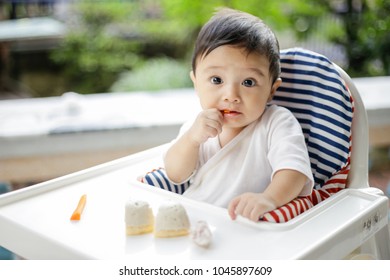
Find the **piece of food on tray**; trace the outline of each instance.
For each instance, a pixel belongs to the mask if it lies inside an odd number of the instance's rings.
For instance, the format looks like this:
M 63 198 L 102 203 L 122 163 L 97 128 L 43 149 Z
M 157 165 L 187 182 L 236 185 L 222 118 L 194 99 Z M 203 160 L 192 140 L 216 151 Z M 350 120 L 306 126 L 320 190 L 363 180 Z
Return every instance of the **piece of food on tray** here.
M 209 247 L 211 243 L 212 239 L 212 234 L 210 229 L 208 225 L 205 221 L 198 221 L 195 226 L 191 231 L 191 237 L 194 243 L 201 247 L 207 248 L 205 247 Z
M 85 207 L 86 203 L 86 194 L 85 194 L 83 195 L 82 195 L 76 208 L 72 214 L 70 220 L 80 220 L 81 216 L 82 213 Z
M 125 209 L 125 215 L 126 231 L 127 235 L 135 235 L 144 234 L 148 233 L 153 232 L 154 218 L 153 212 L 151 208 L 148 203 L 148 202 L 140 200 L 131 200 L 131 199 L 126 202 Z
M 158 210 L 155 221 L 155 236 L 164 238 L 169 237 L 174 237 L 188 235 L 190 230 L 190 222 L 186 211 L 184 207 L 179 203 L 172 201 L 166 201 L 165 203 L 161 204 Z

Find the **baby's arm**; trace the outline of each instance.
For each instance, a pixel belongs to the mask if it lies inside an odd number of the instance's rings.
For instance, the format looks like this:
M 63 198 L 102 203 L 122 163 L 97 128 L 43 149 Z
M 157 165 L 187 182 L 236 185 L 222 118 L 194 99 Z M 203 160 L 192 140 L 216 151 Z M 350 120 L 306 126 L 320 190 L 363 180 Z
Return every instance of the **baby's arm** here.
M 165 169 L 168 176 L 173 182 L 180 183 L 187 179 L 192 174 L 196 167 L 198 159 L 200 145 L 205 142 L 208 138 L 217 136 L 222 131 L 223 117 L 222 113 L 216 109 L 207 109 L 200 112 L 195 121 L 188 131 L 187 131 L 169 148 L 164 158 Z
M 230 203 L 228 209 L 229 214 L 234 221 L 237 215 L 240 215 L 256 222 L 266 213 L 284 205 L 297 197 L 302 190 L 307 181 L 307 177 L 304 174 L 294 170 L 284 169 L 275 173 L 270 184 L 263 193 L 245 193 L 233 199 Z

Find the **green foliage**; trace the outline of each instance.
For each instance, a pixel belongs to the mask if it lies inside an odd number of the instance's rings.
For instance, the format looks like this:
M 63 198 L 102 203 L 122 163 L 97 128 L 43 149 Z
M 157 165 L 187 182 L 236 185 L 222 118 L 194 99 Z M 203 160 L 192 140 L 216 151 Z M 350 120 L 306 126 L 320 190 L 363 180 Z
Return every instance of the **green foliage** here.
M 347 49 L 350 59 L 350 69 L 358 75 L 390 75 L 390 16 L 390 2 L 385 0 L 374 0 L 372 1 L 363 1 L 362 12 L 358 13 L 352 11 L 347 17 L 345 22 L 346 30 L 344 45 L 349 46 Z
M 101 92 L 107 91 L 109 87 L 116 79 L 120 72 L 131 69 L 142 57 L 138 56 L 139 42 L 127 40 L 122 36 L 118 36 L 109 29 L 119 30 L 114 24 L 126 23 L 137 11 L 136 6 L 130 3 L 85 1 L 81 1 L 74 5 L 75 18 L 77 19 L 76 24 L 70 26 L 70 30 L 63 42 L 61 47 L 55 50 L 52 54 L 52 59 L 56 62 L 64 66 L 64 75 L 68 77 L 69 85 L 73 91 L 84 93 Z
M 324 6 L 317 6 L 317 1 L 287 0 L 282 1 L 268 0 L 211 0 L 207 1 L 193 0 L 160 0 L 164 9 L 166 18 L 176 22 L 185 29 L 190 30 L 198 30 L 209 18 L 213 14 L 217 8 L 227 7 L 247 12 L 259 17 L 265 21 L 270 27 L 278 30 L 287 29 L 291 29 L 296 23 L 297 19 L 305 17 L 312 22 L 314 21 L 312 17 L 316 17 L 324 13 Z
M 337 44 L 342 46 L 345 51 L 347 59 L 347 71 L 352 77 L 363 76 L 390 75 L 390 16 L 390 2 L 387 0 L 362 0 L 358 1 L 350 0 L 333 1 L 323 0 L 317 0 L 317 10 L 322 12 L 313 14 L 308 13 L 305 17 L 311 22 L 326 23 L 326 25 L 319 33 L 317 27 L 313 23 L 314 28 L 310 28 L 305 36 L 313 36 L 309 33 L 317 32 L 327 41 Z M 312 4 L 316 1 L 311 0 Z
M 115 82 L 111 88 L 111 91 L 117 92 L 140 91 L 152 91 L 161 89 L 180 88 L 187 88 L 193 86 L 189 77 L 190 68 L 189 66 L 176 60 L 167 58 L 158 58 L 149 60 L 140 66 L 128 72 L 122 73 L 121 77 Z
M 347 72 L 353 76 L 390 75 L 390 37 L 390 3 L 386 0 L 340 0 L 336 1 L 322 0 L 286 0 L 282 1 L 272 0 L 211 0 L 207 1 L 195 0 L 158 0 L 106 1 L 83 0 L 74 2 L 74 18 L 69 22 L 74 22 L 61 47 L 53 53 L 53 60 L 65 66 L 65 74 L 68 78 L 71 90 L 83 93 L 108 91 L 121 73 L 135 70 L 134 74 L 122 76 L 112 89 L 118 89 L 118 84 L 128 84 L 120 90 L 141 89 L 146 85 L 155 90 L 159 83 L 164 88 L 170 79 L 164 76 L 166 71 L 172 71 L 173 75 L 179 76 L 176 70 L 181 68 L 170 61 L 159 60 L 153 61 L 142 68 L 138 66 L 145 60 L 157 57 L 169 57 L 181 60 L 189 57 L 197 34 L 202 25 L 208 20 L 218 7 L 228 7 L 248 12 L 262 18 L 276 33 L 294 35 L 290 37 L 302 40 L 314 39 L 319 42 L 331 42 L 343 46 L 346 53 L 349 65 Z M 163 71 L 152 70 L 158 65 L 171 65 Z M 186 78 L 189 69 L 183 69 Z M 123 82 L 132 80 L 133 86 L 128 86 L 129 82 Z M 141 85 L 135 86 L 142 79 Z M 129 78 L 136 75 L 138 78 Z
M 282 1 L 270 0 L 213 0 L 207 1 L 185 0 L 162 0 L 168 19 L 179 21 L 181 26 L 190 30 L 195 34 L 200 27 L 212 14 L 216 7 L 230 7 L 251 13 L 263 19 L 276 33 L 286 31 L 294 34 L 295 38 L 302 40 L 314 38 L 318 41 L 325 42 L 331 42 L 343 46 L 348 60 L 348 72 L 353 76 L 390 75 L 390 16 L 390 2 L 386 0 L 339 0 L 335 1 L 323 0 L 286 0 Z
M 184 29 L 195 37 L 201 26 L 210 18 L 217 8 L 226 7 L 237 9 L 251 13 L 260 17 L 271 25 L 282 25 L 288 21 L 282 19 L 280 9 L 276 8 L 281 4 L 277 1 L 269 0 L 248 0 L 244 1 L 238 0 L 211 0 L 207 1 L 193 0 L 160 0 L 165 13 L 165 18 L 170 21 L 174 22 L 183 29 Z

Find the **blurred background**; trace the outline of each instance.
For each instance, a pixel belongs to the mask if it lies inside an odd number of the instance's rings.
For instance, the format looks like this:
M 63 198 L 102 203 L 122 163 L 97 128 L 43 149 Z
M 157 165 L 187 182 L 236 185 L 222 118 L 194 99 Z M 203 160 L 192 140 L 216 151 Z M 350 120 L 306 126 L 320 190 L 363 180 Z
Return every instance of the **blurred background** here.
M 102 142 L 100 149 L 81 155 L 80 150 L 89 150 L 84 147 L 76 149 L 78 138 L 71 137 L 59 142 L 60 136 L 47 138 L 48 135 L 70 132 L 87 132 L 113 128 L 128 128 L 129 123 L 119 125 L 117 120 L 112 127 L 108 127 L 121 103 L 124 111 L 128 105 L 142 107 L 142 103 L 118 99 L 118 94 L 125 96 L 141 92 L 159 93 L 163 90 L 188 89 L 192 86 L 188 75 L 193 44 L 200 27 L 207 21 L 217 7 L 226 6 L 248 12 L 260 17 L 274 30 L 280 41 L 281 48 L 300 46 L 323 54 L 346 70 L 352 78 L 390 76 L 390 0 L 285 0 L 281 1 L 265 0 L 248 0 L 244 1 L 226 0 L 195 1 L 191 0 L 124 0 L 120 1 L 64 0 L 0 0 L 0 101 L 3 105 L 0 110 L 1 154 L 0 181 L 17 188 L 65 174 L 137 151 L 168 140 L 175 132 L 148 145 L 119 151 L 96 159 L 97 154 L 103 155 Z M 389 178 L 389 134 L 383 134 L 372 145 L 370 156 L 373 184 L 387 189 Z M 97 105 L 89 107 L 89 112 L 94 110 L 100 114 L 89 115 L 88 123 L 75 128 L 74 123 L 81 123 L 76 117 L 85 113 L 86 96 L 92 96 L 87 100 L 96 100 L 99 93 L 106 98 Z M 58 154 L 63 164 L 50 160 L 54 153 Z M 136 110 L 139 115 L 131 118 L 132 125 L 142 117 L 141 112 Z M 45 175 L 45 171 L 58 165 L 56 172 Z M 107 102 L 115 97 L 119 100 L 111 105 L 111 112 Z M 47 122 L 60 119 L 56 124 L 48 129 Z M 50 153 L 43 147 L 55 143 Z M 124 135 L 122 140 L 126 143 L 128 135 Z M 102 135 L 91 134 L 92 139 Z M 107 134 L 105 143 L 111 142 Z M 33 175 L 21 176 L 29 171 Z M 28 168 L 20 168 L 24 163 Z
M 199 1 L 181 0 L 82 0 L 78 1 L 66 0 L 0 0 L 0 41 L 1 75 L 0 98 L 40 97 L 57 96 L 69 91 L 85 94 L 107 92 L 142 90 L 157 90 L 163 88 L 178 88 L 191 86 L 188 76 L 190 57 L 194 40 L 202 24 L 206 22 L 216 7 L 227 6 L 249 12 L 261 18 L 274 29 L 280 41 L 281 48 L 300 46 L 322 53 L 341 66 L 353 77 L 390 75 L 389 1 L 381 0 L 309 0 L 305 1 L 293 0 L 248 0 L 244 1 L 224 0 Z
M 299 46 L 321 53 L 343 68 L 354 78 L 373 78 L 371 84 L 376 85 L 375 77 L 381 77 L 384 101 L 390 94 L 390 29 L 390 1 L 386 0 L 211 0 L 207 1 L 187 0 L 77 0 L 0 0 L 0 193 L 31 185 L 121 157 L 168 141 L 174 137 L 179 126 L 170 120 L 159 126 L 160 117 L 151 104 L 161 104 L 167 101 L 165 112 L 170 110 L 169 104 L 180 102 L 180 96 L 192 96 L 192 85 L 188 75 L 193 44 L 200 27 L 209 19 L 216 7 L 226 6 L 248 12 L 260 17 L 275 31 L 282 49 Z M 389 194 L 390 168 L 390 121 L 389 108 L 380 107 L 379 126 L 370 131 L 370 184 Z M 151 101 L 151 95 L 167 97 Z M 383 103 L 381 97 L 375 103 Z

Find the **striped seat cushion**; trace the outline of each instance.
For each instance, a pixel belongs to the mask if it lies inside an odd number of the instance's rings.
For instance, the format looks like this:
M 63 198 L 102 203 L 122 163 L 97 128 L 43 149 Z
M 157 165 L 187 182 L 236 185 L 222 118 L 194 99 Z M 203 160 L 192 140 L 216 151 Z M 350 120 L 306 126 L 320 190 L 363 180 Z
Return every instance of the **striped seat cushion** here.
M 311 166 L 317 189 L 321 188 L 332 175 L 349 163 L 351 143 L 351 128 L 353 112 L 353 104 L 351 96 L 344 82 L 331 62 L 323 56 L 303 49 L 289 49 L 281 52 L 281 74 L 282 82 L 271 103 L 288 108 L 298 120 L 302 127 L 311 160 Z
M 171 183 L 168 179 L 165 171 L 164 168 L 160 167 L 158 168 L 153 170 L 138 178 L 139 181 L 152 186 L 158 187 L 165 190 L 173 192 L 179 194 L 183 194 L 185 190 L 189 187 L 189 182 L 186 182 L 182 184 L 178 185 Z
M 263 220 L 271 222 L 285 222 L 297 216 L 340 190 L 345 188 L 348 176 L 352 141 L 351 136 L 351 131 L 353 112 L 353 101 L 350 93 L 335 67 L 326 57 L 304 49 L 294 48 L 281 51 L 281 74 L 282 82 L 271 103 L 285 107 L 291 111 L 298 120 L 302 128 L 308 149 L 315 185 L 312 194 L 306 197 L 300 197 L 283 206 L 264 215 Z M 140 180 L 148 184 L 181 194 L 188 187 L 188 183 L 178 186 L 169 183 L 162 168 L 144 175 Z
M 346 187 L 347 179 L 350 167 L 350 159 L 352 143 L 351 130 L 354 107 L 352 97 L 343 80 L 334 66 L 326 57 L 304 49 L 294 48 L 281 51 L 281 74 L 282 82 L 271 103 L 288 108 L 298 120 L 301 125 L 305 138 L 309 154 L 315 184 L 313 192 L 308 197 L 300 197 L 285 205 L 264 215 L 263 220 L 273 222 L 285 222 L 305 211 Z

